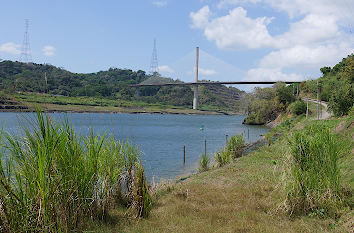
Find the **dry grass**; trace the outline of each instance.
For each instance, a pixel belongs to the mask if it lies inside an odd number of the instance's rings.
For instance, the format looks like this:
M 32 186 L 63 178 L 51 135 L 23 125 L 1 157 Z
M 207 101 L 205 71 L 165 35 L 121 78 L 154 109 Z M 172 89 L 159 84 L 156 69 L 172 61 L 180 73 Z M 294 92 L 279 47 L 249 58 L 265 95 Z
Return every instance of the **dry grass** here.
M 127 213 L 122 210 L 117 210 L 112 213 L 112 218 L 117 220 L 114 224 L 96 226 L 96 232 L 350 232 L 353 228 L 353 211 L 345 210 L 341 218 L 336 221 L 330 218 L 322 219 L 315 217 L 301 216 L 303 217 L 290 218 L 286 212 L 278 208 L 284 200 L 284 195 L 282 185 L 282 163 L 285 159 L 287 149 L 285 141 L 280 140 L 269 147 L 263 147 L 258 151 L 241 158 L 234 162 L 221 168 L 214 169 L 195 175 L 183 182 L 171 186 L 167 185 L 160 188 L 158 197 L 148 219 L 142 219 L 138 220 L 128 217 Z M 346 185 L 353 189 L 353 175 L 350 171 L 354 169 L 352 162 L 350 166 L 343 166 L 343 174 Z M 349 140 L 353 132 L 348 132 L 343 140 Z M 353 153 L 343 159 L 353 161 Z

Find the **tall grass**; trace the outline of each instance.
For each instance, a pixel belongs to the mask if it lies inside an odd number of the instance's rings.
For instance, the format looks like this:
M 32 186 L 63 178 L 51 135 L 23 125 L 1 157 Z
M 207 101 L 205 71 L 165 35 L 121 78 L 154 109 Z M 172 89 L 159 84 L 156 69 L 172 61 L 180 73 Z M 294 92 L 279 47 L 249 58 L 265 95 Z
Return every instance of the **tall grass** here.
M 245 142 L 242 135 L 234 135 L 236 136 L 232 136 L 225 147 L 221 152 L 217 152 L 214 156 L 216 162 L 219 167 L 221 167 L 229 163 L 234 159 L 242 156 L 243 150 L 245 146 Z
M 202 154 L 202 155 L 199 162 L 199 171 L 201 172 L 209 170 L 210 160 L 209 156 L 206 154 Z
M 0 165 L 0 208 L 4 211 L 0 212 L 1 218 L 6 220 L 7 228 L 12 232 L 66 232 L 83 228 L 88 219 L 103 219 L 107 217 L 108 212 L 122 196 L 122 186 L 128 186 L 126 194 L 131 205 L 137 202 L 134 194 L 135 190 L 130 188 L 136 178 L 134 171 L 142 169 L 139 160 L 140 153 L 137 148 L 127 143 L 114 140 L 105 136 L 95 136 L 92 130 L 88 137 L 77 136 L 67 120 L 61 123 L 53 122 L 49 116 L 38 111 L 34 119 L 29 120 L 30 126 L 23 129 L 24 136 L 20 138 L 4 133 L 1 138 Z M 143 173 L 139 178 L 144 177 Z
M 296 131 L 289 140 L 290 150 L 290 158 L 287 173 L 287 180 L 286 184 L 287 192 L 286 206 L 291 214 L 313 214 L 321 216 L 327 215 L 331 216 L 335 215 L 337 208 L 341 204 L 340 191 L 340 174 L 338 161 L 341 151 L 339 143 L 336 138 L 325 125 L 321 123 L 317 123 L 301 131 Z

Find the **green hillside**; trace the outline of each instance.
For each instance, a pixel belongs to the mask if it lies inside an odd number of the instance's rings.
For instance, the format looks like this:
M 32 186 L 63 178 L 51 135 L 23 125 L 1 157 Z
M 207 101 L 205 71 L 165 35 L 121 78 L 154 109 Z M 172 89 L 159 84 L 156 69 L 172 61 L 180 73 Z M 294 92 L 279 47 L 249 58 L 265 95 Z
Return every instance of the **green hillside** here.
M 74 73 L 52 65 L 46 64 L 25 63 L 9 61 L 2 61 L 0 64 L 0 89 L 5 93 L 11 94 L 16 93 L 45 93 L 53 96 L 80 97 L 89 96 L 87 97 L 104 98 L 114 100 L 121 100 L 135 102 L 144 102 L 148 104 L 158 104 L 176 106 L 190 108 L 192 104 L 193 94 L 191 86 L 161 87 L 141 87 L 137 90 L 128 86 L 131 84 L 145 83 L 150 81 L 157 82 L 181 82 L 179 81 L 157 76 L 147 75 L 143 70 L 134 71 L 127 69 L 111 68 L 106 71 L 101 71 L 94 73 Z M 221 85 L 216 86 L 206 86 L 200 88 L 200 107 L 205 110 L 241 112 L 243 109 L 238 99 L 245 94 L 244 92 L 232 87 L 228 87 Z

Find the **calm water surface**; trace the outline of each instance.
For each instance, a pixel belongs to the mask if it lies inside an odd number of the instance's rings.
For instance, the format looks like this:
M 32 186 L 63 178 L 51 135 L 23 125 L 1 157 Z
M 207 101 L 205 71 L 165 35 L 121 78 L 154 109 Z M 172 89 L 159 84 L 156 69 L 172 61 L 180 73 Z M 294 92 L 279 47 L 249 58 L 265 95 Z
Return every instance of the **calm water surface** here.
M 163 179 L 170 179 L 175 177 L 193 172 L 197 170 L 199 158 L 204 151 L 204 140 L 207 140 L 207 154 L 211 154 L 219 150 L 225 145 L 226 139 L 226 134 L 230 136 L 243 133 L 246 141 L 251 142 L 258 140 L 264 134 L 269 130 L 266 127 L 241 125 L 245 116 L 181 115 L 130 114 L 88 113 L 51 113 L 52 118 L 61 121 L 67 116 L 74 126 L 75 131 L 83 135 L 87 135 L 91 127 L 94 129 L 95 133 L 101 134 L 106 133 L 112 135 L 119 139 L 128 140 L 132 143 L 139 146 L 140 150 L 143 152 L 142 159 L 147 174 L 150 179 L 154 176 L 156 181 Z M 23 116 L 28 117 L 34 115 L 27 113 L 0 113 L 0 122 L 3 126 L 4 130 L 10 133 L 21 134 L 20 124 L 25 122 Z M 183 164 L 183 150 L 184 144 L 186 147 L 186 164 Z

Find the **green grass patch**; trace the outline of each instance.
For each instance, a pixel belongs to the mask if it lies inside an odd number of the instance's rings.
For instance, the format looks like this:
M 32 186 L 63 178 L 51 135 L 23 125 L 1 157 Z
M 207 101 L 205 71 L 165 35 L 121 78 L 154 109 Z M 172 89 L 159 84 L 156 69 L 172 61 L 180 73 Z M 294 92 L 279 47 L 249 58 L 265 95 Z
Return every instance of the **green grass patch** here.
M 291 214 L 314 214 L 322 217 L 327 216 L 335 216 L 342 204 L 340 190 L 340 174 L 339 159 L 343 153 L 341 144 L 336 136 L 330 132 L 330 128 L 321 122 L 317 122 L 300 131 L 295 131 L 289 140 L 290 153 L 290 157 L 288 161 L 286 173 L 286 188 L 287 192 L 286 207 Z

